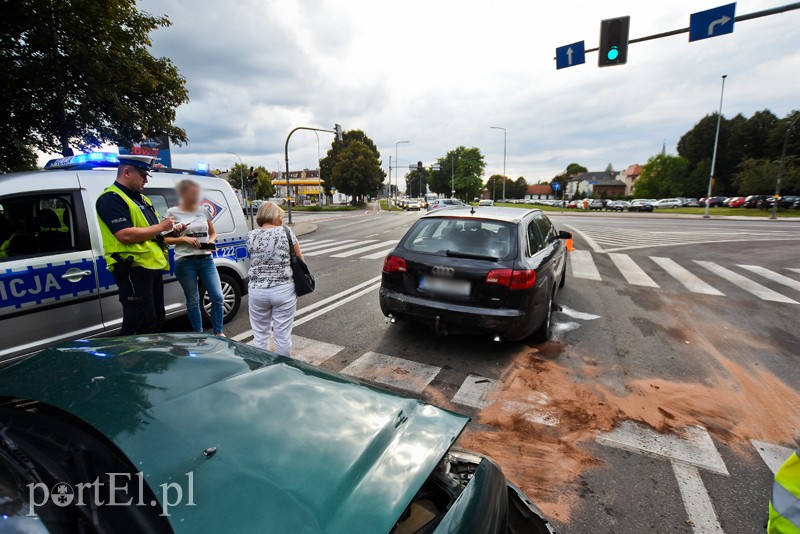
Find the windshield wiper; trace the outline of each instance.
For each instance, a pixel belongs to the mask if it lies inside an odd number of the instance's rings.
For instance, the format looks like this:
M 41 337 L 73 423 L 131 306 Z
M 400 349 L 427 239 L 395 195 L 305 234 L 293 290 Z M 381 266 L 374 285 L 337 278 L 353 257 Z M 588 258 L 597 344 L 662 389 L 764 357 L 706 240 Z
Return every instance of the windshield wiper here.
M 500 259 L 493 256 L 474 254 L 463 252 L 448 250 L 446 250 L 445 253 L 448 257 L 453 257 L 471 259 L 486 260 L 496 262 Z

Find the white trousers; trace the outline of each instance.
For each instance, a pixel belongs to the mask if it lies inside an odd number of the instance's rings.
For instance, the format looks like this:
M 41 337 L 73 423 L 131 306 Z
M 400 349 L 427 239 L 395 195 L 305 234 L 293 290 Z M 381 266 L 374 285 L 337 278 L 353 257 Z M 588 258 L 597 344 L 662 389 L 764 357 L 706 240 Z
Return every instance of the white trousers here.
M 265 289 L 253 288 L 249 289 L 249 314 L 251 326 L 254 333 L 254 345 L 265 350 L 269 350 L 270 333 L 274 335 L 274 353 L 290 357 L 292 348 L 291 333 L 296 309 L 297 299 L 293 282 Z

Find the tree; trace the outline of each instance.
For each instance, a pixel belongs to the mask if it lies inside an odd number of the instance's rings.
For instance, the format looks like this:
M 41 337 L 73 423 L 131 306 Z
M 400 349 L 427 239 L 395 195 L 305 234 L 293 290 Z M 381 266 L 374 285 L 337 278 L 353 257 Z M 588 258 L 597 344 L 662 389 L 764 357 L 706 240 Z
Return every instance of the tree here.
M 246 186 L 249 174 L 249 167 L 243 164 L 237 163 L 232 166 L 227 175 L 227 180 L 233 189 L 241 190 L 243 182 Z
M 263 166 L 257 166 L 254 170 L 256 177 L 256 183 L 251 186 L 254 194 L 254 198 L 259 199 L 267 199 L 275 196 L 276 189 L 272 181 L 272 174 Z
M 406 187 L 405 192 L 406 195 L 412 197 L 423 197 L 427 191 L 429 179 L 431 172 L 427 169 L 423 167 L 421 171 L 417 169 L 408 172 L 405 176 Z
M 174 125 L 176 108 L 189 100 L 184 79 L 169 59 L 153 57 L 150 53 L 150 34 L 154 29 L 171 25 L 167 17 L 157 17 L 138 10 L 134 0 L 59 0 L 28 0 L 24 2 L 3 2 L 0 6 L 0 74 L 0 90 L 3 96 L 0 106 L 0 142 L 4 148 L 16 141 L 36 150 L 72 155 L 73 146 L 82 150 L 94 148 L 106 143 L 128 146 L 147 137 L 155 137 L 166 134 L 174 144 L 183 144 L 188 140 L 185 131 Z
M 775 190 L 776 180 L 779 172 L 780 160 L 773 160 L 748 158 L 742 162 L 736 177 L 736 184 L 740 195 L 763 194 L 773 194 Z M 781 194 L 800 194 L 800 158 L 791 156 L 786 158 L 781 187 Z
M 436 193 L 450 196 L 452 189 L 451 179 L 455 182 L 456 196 L 469 200 L 475 198 L 466 193 L 475 191 L 475 184 L 473 178 L 482 176 L 485 168 L 484 158 L 479 149 L 475 147 L 468 148 L 460 146 L 436 160 L 442 170 L 431 173 L 429 184 L 430 190 Z
M 566 168 L 566 176 L 572 176 L 587 172 L 589 172 L 587 168 L 577 163 L 570 163 Z
M 527 180 L 521 176 L 514 182 L 513 188 L 512 186 L 513 196 L 510 198 L 520 199 L 524 199 L 526 194 L 527 194 L 528 184 Z
M 605 172 L 609 173 L 613 173 L 614 172 L 614 168 L 612 163 L 608 163 L 608 164 L 605 169 Z M 586 172 L 585 170 L 584 172 Z
M 516 198 L 512 196 L 514 189 L 514 182 L 507 177 L 497 174 L 493 175 L 487 180 L 486 187 L 495 198 L 499 199 L 502 197 L 503 189 L 503 182 L 505 182 L 506 192 L 506 198 Z
M 374 150 L 366 143 L 356 139 L 348 141 L 345 138 L 345 146 L 335 158 L 335 163 L 331 171 L 330 184 L 326 184 L 329 188 L 331 184 L 344 194 L 353 196 L 353 205 L 362 204 L 364 196 L 375 193 L 382 183 L 385 176 L 384 172 Z M 333 142 L 338 145 L 338 140 Z
M 477 176 L 474 175 L 470 176 L 465 176 L 457 180 L 456 181 L 456 196 L 466 201 L 470 201 L 474 198 L 479 198 L 482 194 L 483 188 L 484 186 L 482 180 Z
M 685 157 L 659 154 L 649 158 L 647 163 L 643 166 L 641 176 L 636 180 L 634 188 L 634 195 L 639 198 L 661 198 L 686 195 L 688 171 L 688 162 Z
M 374 142 L 361 130 L 351 130 L 343 132 L 343 141 L 339 142 L 336 138 L 332 141 L 331 148 L 327 151 L 327 155 L 320 162 L 320 175 L 328 190 L 332 187 L 336 187 L 338 190 L 343 191 L 333 180 L 333 169 L 342 151 L 352 142 L 357 141 L 362 143 L 368 147 L 380 166 L 380 154 Z M 386 176 L 382 170 L 382 176 Z

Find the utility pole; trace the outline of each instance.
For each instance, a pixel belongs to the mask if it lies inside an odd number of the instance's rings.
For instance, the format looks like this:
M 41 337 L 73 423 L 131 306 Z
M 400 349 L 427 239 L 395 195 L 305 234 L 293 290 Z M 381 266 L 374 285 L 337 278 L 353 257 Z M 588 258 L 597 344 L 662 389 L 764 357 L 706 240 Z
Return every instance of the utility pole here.
M 789 138 L 796 124 L 800 118 L 800 113 L 790 124 L 786 131 L 782 152 L 778 174 L 776 182 L 776 187 L 772 211 L 770 219 L 777 220 L 777 211 L 780 195 L 781 182 L 785 166 L 785 160 Z
M 389 193 L 388 198 L 391 199 L 394 197 L 392 189 L 392 157 L 393 156 L 389 155 Z
M 703 217 L 707 219 L 710 218 L 709 212 L 711 196 L 714 178 L 715 168 L 719 137 L 722 114 L 722 110 L 724 94 L 725 82 L 727 75 L 722 75 L 722 80 L 720 102 L 713 152 L 712 157 L 711 168 L 706 199 L 705 213 Z
M 454 177 L 454 159 L 452 153 L 451 155 L 451 198 L 455 198 Z
M 411 142 L 407 140 L 405 141 L 400 141 L 396 142 L 396 150 L 394 163 L 395 165 L 395 203 L 397 199 L 397 190 L 399 187 L 399 183 L 398 170 L 399 166 L 398 151 L 399 144 L 407 144 Z

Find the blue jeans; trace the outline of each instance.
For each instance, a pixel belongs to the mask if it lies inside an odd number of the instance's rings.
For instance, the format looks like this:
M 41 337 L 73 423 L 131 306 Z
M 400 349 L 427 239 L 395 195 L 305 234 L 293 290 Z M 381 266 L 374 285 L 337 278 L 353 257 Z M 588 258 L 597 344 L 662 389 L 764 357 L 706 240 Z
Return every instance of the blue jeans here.
M 212 303 L 210 316 L 213 334 L 220 334 L 223 330 L 224 309 L 220 278 L 211 255 L 196 255 L 178 259 L 175 263 L 175 274 L 184 292 L 187 303 L 187 311 L 194 332 L 202 332 L 203 328 L 200 307 L 198 281 L 203 284 Z

